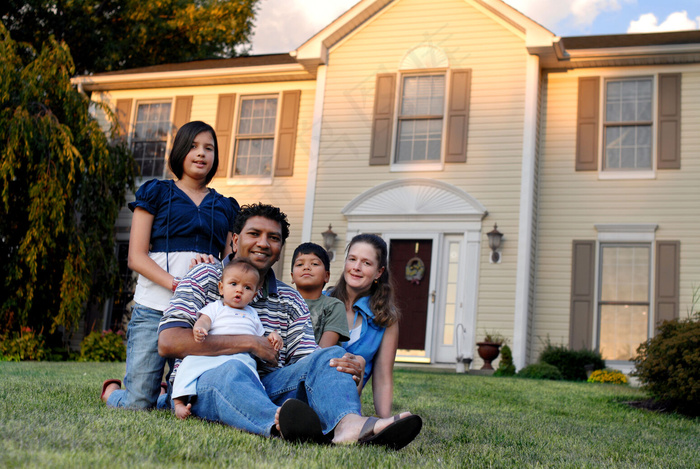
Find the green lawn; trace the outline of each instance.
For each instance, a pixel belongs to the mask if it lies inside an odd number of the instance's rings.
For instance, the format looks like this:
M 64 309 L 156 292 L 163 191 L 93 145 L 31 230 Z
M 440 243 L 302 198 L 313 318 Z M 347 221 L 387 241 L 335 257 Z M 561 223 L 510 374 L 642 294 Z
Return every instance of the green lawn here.
M 619 467 L 700 468 L 700 420 L 661 414 L 630 408 L 624 402 L 645 398 L 643 391 L 628 387 L 463 375 L 434 371 L 396 369 L 395 407 L 399 410 L 409 409 L 423 417 L 425 427 L 415 442 L 397 453 L 374 447 L 323 447 L 312 445 L 292 445 L 278 439 L 265 439 L 223 426 L 192 419 L 182 422 L 166 411 L 140 412 L 107 409 L 97 397 L 103 379 L 123 376 L 124 364 L 23 362 L 15 363 L 0 362 L 0 467 L 258 467 L 281 468 L 340 467 L 345 468 L 404 467 Z M 362 395 L 366 413 L 372 410 L 371 393 Z

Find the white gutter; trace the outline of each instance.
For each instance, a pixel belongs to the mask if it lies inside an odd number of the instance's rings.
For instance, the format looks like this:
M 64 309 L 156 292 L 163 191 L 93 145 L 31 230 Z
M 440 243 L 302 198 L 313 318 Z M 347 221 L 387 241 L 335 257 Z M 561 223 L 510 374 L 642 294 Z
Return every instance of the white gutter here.
M 539 57 L 535 55 L 528 55 L 526 67 L 525 102 L 521 180 L 517 261 L 513 343 L 513 356 L 516 369 L 521 369 L 526 365 L 527 361 L 529 313 L 530 299 L 530 276 L 532 260 L 532 241 L 536 156 L 538 105 L 540 82 L 540 76 Z
M 305 202 L 301 242 L 309 242 L 312 240 L 312 233 L 314 206 L 320 155 L 320 144 L 321 136 L 327 67 L 321 64 L 317 69 L 315 98 L 311 141 L 310 145 L 306 195 Z
M 92 85 L 99 84 L 116 84 L 125 82 L 142 81 L 146 81 L 201 78 L 209 78 L 253 75 L 276 74 L 288 72 L 308 72 L 302 65 L 298 64 L 269 65 L 250 67 L 241 67 L 211 68 L 188 70 L 177 70 L 154 72 L 116 74 L 112 75 L 84 76 L 78 76 L 71 79 L 72 84 Z

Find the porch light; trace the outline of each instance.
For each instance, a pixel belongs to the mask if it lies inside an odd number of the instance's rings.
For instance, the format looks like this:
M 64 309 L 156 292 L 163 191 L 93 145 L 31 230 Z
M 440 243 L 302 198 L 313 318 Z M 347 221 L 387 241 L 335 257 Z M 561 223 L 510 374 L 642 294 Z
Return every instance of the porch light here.
M 501 257 L 500 253 L 498 251 L 501 245 L 503 234 L 497 230 L 497 224 L 494 224 L 494 229 L 487 234 L 489 242 L 489 246 L 492 251 L 490 258 L 490 263 L 500 263 Z
M 328 229 L 322 233 L 323 239 L 323 245 L 326 250 L 327 251 L 331 261 L 334 261 L 335 257 L 335 251 L 333 247 L 337 238 L 337 235 L 334 231 L 333 233 L 331 224 L 330 223 Z

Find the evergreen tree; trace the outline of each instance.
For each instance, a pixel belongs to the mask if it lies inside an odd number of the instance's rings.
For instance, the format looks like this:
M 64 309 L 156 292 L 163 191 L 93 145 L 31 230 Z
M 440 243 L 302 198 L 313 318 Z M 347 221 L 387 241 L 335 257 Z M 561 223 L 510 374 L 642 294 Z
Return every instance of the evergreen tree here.
M 203 59 L 234 57 L 238 48 L 240 53 L 249 50 L 249 41 L 258 0 L 61 0 L 6 0 L 0 3 L 0 18 L 16 41 L 29 43 L 38 50 L 52 35 L 59 41 L 63 41 L 69 46 L 78 74 L 84 74 Z
M 27 326 L 52 333 L 61 325 L 69 330 L 77 325 L 86 307 L 111 295 L 116 281 L 116 269 L 114 225 L 119 209 L 124 204 L 126 191 L 133 188 L 133 158 L 127 148 L 105 134 L 91 114 L 89 98 L 76 90 L 70 83 L 74 68 L 68 46 L 49 38 L 40 51 L 14 41 L 4 26 L 0 25 L 0 139 L 3 143 L 0 156 L 0 258 L 3 266 L 0 272 L 0 332 Z M 105 109 L 111 121 L 112 137 L 117 128 L 113 113 Z

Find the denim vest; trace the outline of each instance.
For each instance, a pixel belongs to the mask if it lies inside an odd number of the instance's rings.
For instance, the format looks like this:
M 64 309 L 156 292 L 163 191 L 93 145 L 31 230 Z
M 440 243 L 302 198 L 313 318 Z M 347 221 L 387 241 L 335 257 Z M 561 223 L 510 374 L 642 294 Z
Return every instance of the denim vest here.
M 362 322 L 362 329 L 358 340 L 349 345 L 348 342 L 342 342 L 341 346 L 351 353 L 362 356 L 366 361 L 363 384 L 366 384 L 373 371 L 374 358 L 380 346 L 386 328 L 376 325 L 373 320 L 375 316 L 370 307 L 369 300 L 369 296 L 363 296 L 354 303 L 353 308 L 355 312 L 355 317 L 354 322 L 356 326 L 359 317 Z

